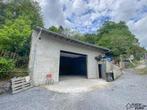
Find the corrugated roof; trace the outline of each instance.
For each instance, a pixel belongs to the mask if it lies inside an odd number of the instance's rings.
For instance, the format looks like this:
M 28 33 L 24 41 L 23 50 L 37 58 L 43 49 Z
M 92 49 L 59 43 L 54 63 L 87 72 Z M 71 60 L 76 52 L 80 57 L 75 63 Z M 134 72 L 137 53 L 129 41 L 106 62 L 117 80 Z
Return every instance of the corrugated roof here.
M 110 52 L 110 49 L 100 46 L 97 46 L 89 43 L 74 39 L 69 37 L 65 37 L 64 35 L 50 31 L 46 29 L 41 27 L 37 27 L 36 30 L 39 31 L 44 32 L 44 33 L 52 35 L 57 38 L 65 40 L 70 42 L 77 43 L 81 45 L 87 46 L 93 48 L 104 51 L 105 52 Z

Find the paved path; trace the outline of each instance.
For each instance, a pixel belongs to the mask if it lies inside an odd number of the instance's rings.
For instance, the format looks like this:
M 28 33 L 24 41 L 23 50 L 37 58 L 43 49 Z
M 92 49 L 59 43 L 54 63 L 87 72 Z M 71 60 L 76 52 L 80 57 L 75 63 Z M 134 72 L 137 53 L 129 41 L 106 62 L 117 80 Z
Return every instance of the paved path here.
M 92 91 L 96 89 L 97 88 L 105 88 L 105 87 L 110 85 L 110 83 L 105 81 L 106 80 L 98 79 L 88 79 L 84 77 L 80 76 L 62 76 L 59 83 L 56 83 L 52 85 L 47 86 L 49 85 L 44 86 L 46 89 L 57 92 L 64 93 L 80 93 Z
M 37 87 L 14 95 L 1 95 L 0 98 L 0 110 L 126 110 L 125 105 L 128 103 L 141 103 L 147 105 L 147 76 L 134 74 L 132 70 L 127 70 L 127 74 L 126 72 L 122 77 L 115 81 L 111 83 L 111 86 L 105 88 L 97 89 L 94 91 L 89 92 L 85 93 L 79 93 L 65 94 L 57 93 L 46 90 L 47 89 Z M 143 109 L 147 110 L 147 108 Z M 129 109 L 132 110 L 134 109 Z

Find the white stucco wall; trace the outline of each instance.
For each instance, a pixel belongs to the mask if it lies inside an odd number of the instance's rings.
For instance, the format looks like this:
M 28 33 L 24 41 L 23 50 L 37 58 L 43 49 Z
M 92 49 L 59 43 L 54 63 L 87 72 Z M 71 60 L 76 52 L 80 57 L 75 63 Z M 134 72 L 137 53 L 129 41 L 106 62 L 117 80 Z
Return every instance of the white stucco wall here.
M 98 67 L 97 62 L 95 59 L 95 57 L 103 53 L 99 52 L 99 50 L 96 50 L 92 48 L 86 46 L 82 46 L 78 44 L 76 44 L 69 42 L 61 40 L 51 36 L 52 35 L 47 35 L 43 33 L 41 35 L 41 40 L 37 39 L 37 34 L 40 32 L 34 31 L 32 35 L 32 43 L 30 55 L 30 61 L 29 66 L 31 79 L 33 80 L 34 85 L 36 85 L 45 84 L 46 80 L 46 75 L 50 72 L 53 76 L 54 81 L 57 82 L 59 81 L 59 69 L 60 55 L 60 51 L 62 50 L 77 53 L 83 54 L 87 55 L 87 77 L 90 78 L 98 78 Z

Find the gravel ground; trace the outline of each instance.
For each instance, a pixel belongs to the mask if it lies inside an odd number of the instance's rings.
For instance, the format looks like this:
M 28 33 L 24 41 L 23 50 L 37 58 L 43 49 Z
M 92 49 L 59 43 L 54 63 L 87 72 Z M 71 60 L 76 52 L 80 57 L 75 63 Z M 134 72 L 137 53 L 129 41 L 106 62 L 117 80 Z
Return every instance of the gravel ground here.
M 126 110 L 125 104 L 130 103 L 141 103 L 145 105 L 147 105 L 147 82 L 146 84 L 147 79 L 147 75 L 139 75 L 135 74 L 132 70 L 126 70 L 125 74 L 115 81 L 111 83 L 111 86 L 105 88 L 99 89 L 97 89 L 93 91 L 85 93 L 80 93 L 64 94 L 52 92 L 40 87 L 36 87 L 20 93 L 13 95 L 8 94 L 2 95 L 0 97 L 0 110 Z M 147 110 L 147 107 L 143 109 Z M 136 110 L 134 109 L 128 109 L 131 110 Z

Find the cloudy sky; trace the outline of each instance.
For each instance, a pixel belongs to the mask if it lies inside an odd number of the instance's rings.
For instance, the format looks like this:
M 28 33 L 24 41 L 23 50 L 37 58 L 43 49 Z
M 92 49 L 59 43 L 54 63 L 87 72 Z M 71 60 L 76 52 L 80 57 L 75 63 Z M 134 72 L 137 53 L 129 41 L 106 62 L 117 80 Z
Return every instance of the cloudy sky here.
M 39 0 L 40 5 L 42 9 L 45 26 L 47 28 L 53 25 L 61 25 L 64 27 L 68 28 L 84 33 L 88 33 L 95 32 L 98 28 L 102 26 L 103 23 L 107 20 L 109 20 L 117 22 L 121 21 L 125 21 L 129 27 L 132 33 L 136 35 L 136 36 L 139 40 L 142 46 L 144 46 L 147 50 L 147 0 Z

